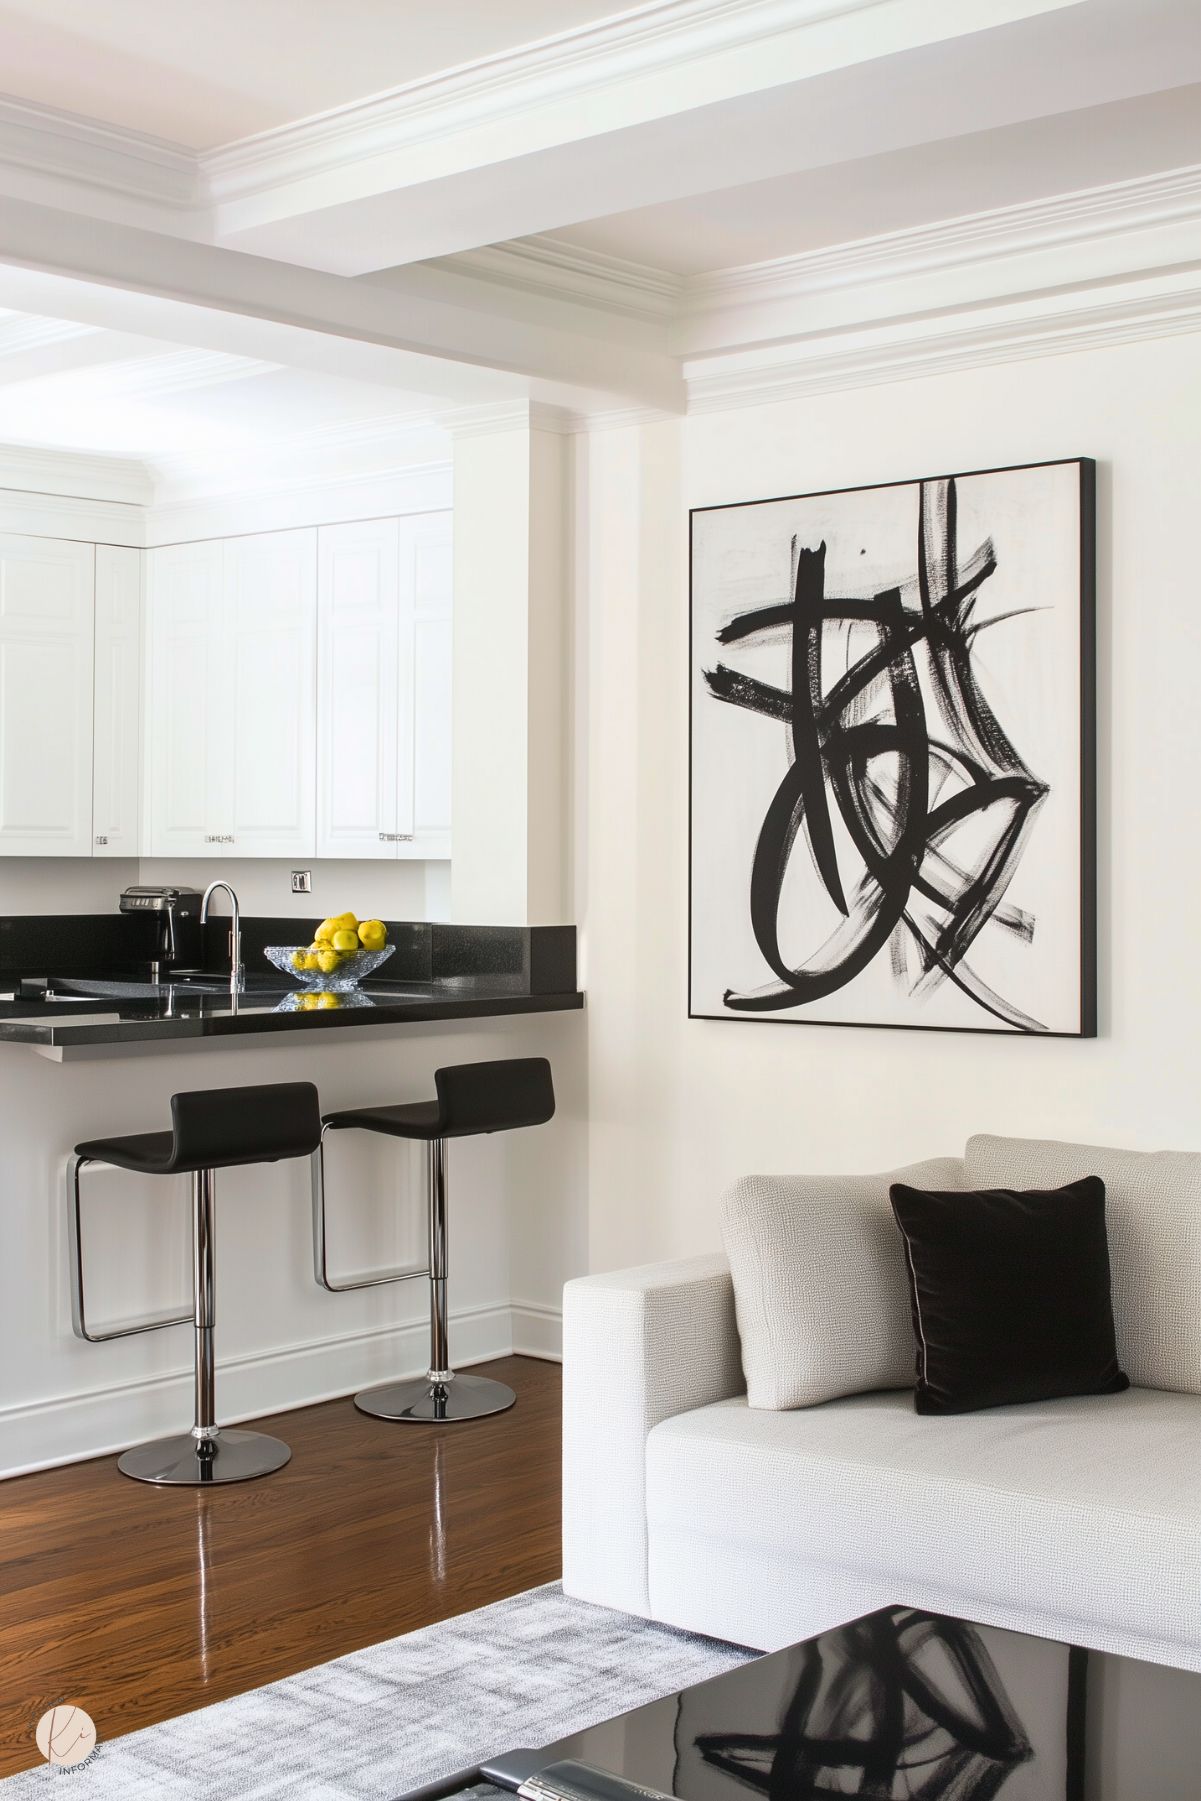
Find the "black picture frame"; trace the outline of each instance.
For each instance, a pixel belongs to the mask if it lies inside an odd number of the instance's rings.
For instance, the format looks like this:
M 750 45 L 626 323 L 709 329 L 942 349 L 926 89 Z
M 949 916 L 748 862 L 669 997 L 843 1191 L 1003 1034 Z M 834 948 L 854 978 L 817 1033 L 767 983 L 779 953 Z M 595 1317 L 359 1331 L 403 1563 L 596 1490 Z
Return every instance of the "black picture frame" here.
M 688 716 L 687 943 L 688 1019 L 712 1023 L 773 1024 L 861 1030 L 921 1031 L 1017 1038 L 1096 1038 L 1098 1031 L 1097 809 L 1097 549 L 1096 459 L 1084 456 L 1041 459 L 928 475 L 697 506 L 688 510 Z M 696 523 L 698 516 L 779 502 L 799 501 L 946 481 L 1069 466 L 1078 469 L 1079 571 L 1079 879 L 1079 1026 L 1074 1030 L 1021 1031 L 1006 1025 L 834 1020 L 794 1015 L 698 1011 L 694 1003 L 695 815 L 694 767 L 696 694 L 693 676 L 696 653 Z

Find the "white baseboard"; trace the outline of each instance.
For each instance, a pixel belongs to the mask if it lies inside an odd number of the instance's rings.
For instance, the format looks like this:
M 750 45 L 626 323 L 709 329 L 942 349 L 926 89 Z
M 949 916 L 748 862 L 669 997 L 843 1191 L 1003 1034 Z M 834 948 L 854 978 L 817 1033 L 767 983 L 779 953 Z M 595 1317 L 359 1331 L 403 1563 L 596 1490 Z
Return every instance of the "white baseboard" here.
M 0 1477 L 13 1476 L 111 1453 L 155 1437 L 186 1429 L 192 1414 L 192 1370 L 182 1369 L 162 1375 L 0 1409 Z M 424 1372 L 428 1359 L 428 1322 L 421 1320 L 233 1358 L 218 1363 L 219 1418 L 229 1424 L 344 1396 L 371 1384 Z M 558 1314 L 552 1309 L 497 1304 L 451 1313 L 452 1340 L 457 1368 L 511 1353 L 515 1349 L 544 1358 L 558 1358 Z
M 551 1361 L 562 1362 L 562 1313 L 560 1308 L 529 1302 L 514 1302 L 511 1309 L 513 1352 Z

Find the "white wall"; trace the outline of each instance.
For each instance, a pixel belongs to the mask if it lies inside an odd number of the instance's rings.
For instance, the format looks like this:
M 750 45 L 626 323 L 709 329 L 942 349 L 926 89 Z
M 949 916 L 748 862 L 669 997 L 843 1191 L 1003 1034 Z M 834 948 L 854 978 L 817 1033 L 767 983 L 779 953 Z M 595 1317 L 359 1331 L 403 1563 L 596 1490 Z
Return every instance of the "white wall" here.
M 449 862 L 409 861 L 387 862 L 296 858 L 295 863 L 268 859 L 191 860 L 183 859 L 0 858 L 0 914 L 51 913 L 103 913 L 115 911 L 121 890 L 131 884 L 165 885 L 175 883 L 203 890 L 211 879 L 228 879 L 236 890 L 243 913 L 263 916 L 304 917 L 352 908 L 362 917 L 419 920 L 449 917 Z M 295 866 L 312 870 L 312 894 L 295 896 L 290 891 L 290 869 Z M 216 904 L 219 912 L 227 905 L 222 897 Z
M 599 1269 L 714 1246 L 721 1189 L 744 1171 L 886 1168 L 918 1155 L 957 1150 L 972 1130 L 1044 1134 L 1145 1147 L 1198 1145 L 1201 844 L 1196 828 L 1201 721 L 1196 695 L 1201 623 L 1194 557 L 1201 457 L 1201 335 L 1118 346 L 596 434 L 581 448 L 577 523 L 580 779 L 587 843 L 578 868 L 588 1010 L 590 1264 Z M 1100 1037 L 1087 1042 L 687 1019 L 687 507 L 1079 454 L 1099 460 Z
M 142 859 L 138 881 L 154 885 L 176 882 L 202 889 L 213 879 L 227 879 L 236 890 L 243 913 L 262 916 L 307 917 L 351 909 L 361 918 L 376 917 L 397 920 L 422 920 L 448 917 L 449 863 L 325 860 L 299 857 L 291 863 L 275 859 L 222 860 Z M 294 866 L 311 870 L 312 894 L 295 896 L 290 892 L 290 872 Z M 227 904 L 223 896 L 214 903 L 223 912 Z

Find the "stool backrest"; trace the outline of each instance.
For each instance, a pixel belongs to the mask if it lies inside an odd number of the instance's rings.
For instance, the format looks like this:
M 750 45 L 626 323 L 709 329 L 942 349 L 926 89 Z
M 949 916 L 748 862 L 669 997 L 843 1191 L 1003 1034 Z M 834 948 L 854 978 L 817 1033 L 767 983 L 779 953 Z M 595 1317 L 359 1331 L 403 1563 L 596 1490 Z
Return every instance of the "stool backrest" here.
M 318 1093 L 313 1083 L 301 1082 L 186 1092 L 171 1097 L 175 1162 L 180 1166 L 217 1168 L 304 1156 L 314 1153 L 320 1141 L 321 1123 Z
M 492 1132 L 544 1124 L 554 1116 L 555 1101 L 550 1063 L 544 1058 L 492 1060 L 448 1067 L 435 1071 L 441 1129 L 450 1136 Z

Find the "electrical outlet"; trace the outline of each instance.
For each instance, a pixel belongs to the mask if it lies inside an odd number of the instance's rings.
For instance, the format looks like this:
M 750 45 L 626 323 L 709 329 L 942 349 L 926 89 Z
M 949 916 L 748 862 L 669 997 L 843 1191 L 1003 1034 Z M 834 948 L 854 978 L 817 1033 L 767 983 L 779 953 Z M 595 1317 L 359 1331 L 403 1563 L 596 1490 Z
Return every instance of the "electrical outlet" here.
M 310 894 L 312 890 L 311 871 L 305 869 L 291 871 L 291 893 L 296 894 Z

